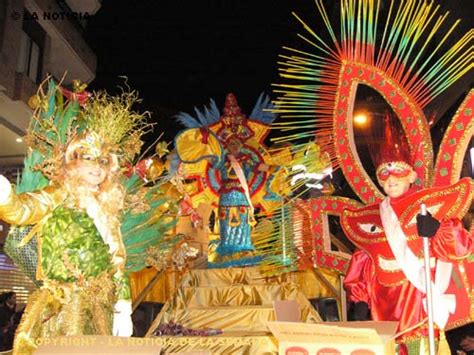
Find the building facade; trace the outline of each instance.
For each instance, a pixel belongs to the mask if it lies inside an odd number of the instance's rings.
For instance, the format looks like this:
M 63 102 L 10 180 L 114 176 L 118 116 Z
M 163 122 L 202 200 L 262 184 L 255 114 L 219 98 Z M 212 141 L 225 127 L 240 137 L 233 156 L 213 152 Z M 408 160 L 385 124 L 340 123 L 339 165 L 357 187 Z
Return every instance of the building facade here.
M 28 99 L 36 92 L 39 83 L 49 74 L 59 80 L 63 78 L 66 85 L 73 79 L 79 79 L 84 82 L 91 82 L 95 76 L 97 61 L 96 56 L 83 37 L 87 19 L 100 9 L 102 3 L 98 0 L 0 0 L 0 136 L 3 138 L 0 143 L 0 168 L 15 166 L 20 166 L 26 147 L 21 141 L 31 116 L 31 110 L 27 104 Z
M 0 0 L 0 172 L 14 183 L 21 170 L 26 149 L 23 139 L 30 121 L 32 112 L 27 103 L 29 98 L 36 93 L 39 85 L 49 74 L 67 86 L 74 78 L 89 83 L 95 78 L 97 60 L 96 56 L 83 37 L 88 18 L 96 13 L 101 7 L 101 0 Z M 30 289 L 34 286 L 16 269 L 2 252 L 4 240 L 9 227 L 0 221 L 0 292 L 12 290 L 17 292 L 19 302 L 24 303 Z

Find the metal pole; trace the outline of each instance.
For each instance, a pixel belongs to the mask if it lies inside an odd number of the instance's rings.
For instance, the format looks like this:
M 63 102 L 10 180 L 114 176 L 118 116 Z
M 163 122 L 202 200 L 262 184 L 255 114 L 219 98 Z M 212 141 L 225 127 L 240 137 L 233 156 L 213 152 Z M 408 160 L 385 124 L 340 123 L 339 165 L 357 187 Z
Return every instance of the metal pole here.
M 341 320 L 344 322 L 348 321 L 347 320 L 347 298 L 343 283 L 344 281 L 344 276 L 340 275 L 339 279 L 340 283 L 340 294 L 341 314 Z
M 143 300 L 148 294 L 150 291 L 155 285 L 161 276 L 164 272 L 164 269 L 157 271 L 157 272 L 147 285 L 140 293 L 132 305 L 132 311 L 135 311 Z
M 424 262 L 425 270 L 425 279 L 427 300 L 428 322 L 429 351 L 429 355 L 435 355 L 435 344 L 434 327 L 434 323 L 432 295 L 431 280 L 430 261 L 429 238 L 425 237 L 422 237 L 423 241 Z M 427 215 L 426 205 L 421 203 L 421 215 Z

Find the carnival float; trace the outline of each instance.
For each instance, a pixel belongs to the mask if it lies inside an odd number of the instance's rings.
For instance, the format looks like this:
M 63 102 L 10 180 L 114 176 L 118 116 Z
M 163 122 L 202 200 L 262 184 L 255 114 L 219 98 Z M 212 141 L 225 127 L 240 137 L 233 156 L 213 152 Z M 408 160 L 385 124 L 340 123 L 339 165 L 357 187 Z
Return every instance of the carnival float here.
M 468 92 L 451 119 L 441 141 L 434 145 L 425 108 L 472 68 L 472 29 L 447 49 L 445 43 L 456 25 L 433 3 L 411 0 L 401 3 L 392 0 L 382 8 L 380 1 L 340 0 L 340 22 L 328 17 L 322 0 L 315 3 L 327 32 L 322 35 L 295 13 L 304 30 L 299 36 L 308 49 L 285 48 L 280 64 L 281 82 L 274 84 L 273 100 L 262 92 L 249 114 L 242 110 L 235 94 L 228 93 L 191 113 L 179 113 L 175 119 L 184 126 L 171 144 L 158 139 L 148 150 L 141 149 L 141 136 L 150 130 L 146 117 L 133 111 L 136 94 L 129 91 L 117 96 L 89 92 L 78 83 L 69 91 L 51 79 L 45 82 L 30 103 L 36 109 L 28 133 L 29 150 L 21 180 L 16 187 L 0 180 L 0 218 L 15 226 L 11 230 L 5 250 L 37 286 L 17 333 L 14 355 L 34 352 L 36 338 L 61 336 L 105 335 L 126 336 L 132 335 L 131 315 L 143 301 L 164 304 L 145 333 L 167 353 L 257 354 L 278 353 L 278 344 L 267 325 L 276 320 L 275 301 L 297 305 L 299 322 L 312 323 L 348 320 L 348 307 L 353 319 L 397 322 L 396 339 L 398 354 L 419 354 L 429 348 L 428 339 L 434 336 L 440 353 L 445 351 L 444 332 L 474 321 L 474 270 L 472 226 L 461 219 L 472 212 L 473 179 L 462 172 L 463 162 L 474 132 L 474 92 Z M 372 117 L 374 130 L 362 137 L 354 123 L 354 115 L 361 106 L 358 93 L 365 90 L 385 104 Z M 432 281 L 426 279 L 422 260 L 427 251 L 420 236 L 429 237 Z M 371 162 L 360 155 L 363 139 L 368 139 Z M 431 285 L 433 310 L 428 318 L 427 284 Z M 334 181 L 336 176 L 346 182 L 350 193 L 345 194 Z M 429 213 L 420 216 L 422 203 Z

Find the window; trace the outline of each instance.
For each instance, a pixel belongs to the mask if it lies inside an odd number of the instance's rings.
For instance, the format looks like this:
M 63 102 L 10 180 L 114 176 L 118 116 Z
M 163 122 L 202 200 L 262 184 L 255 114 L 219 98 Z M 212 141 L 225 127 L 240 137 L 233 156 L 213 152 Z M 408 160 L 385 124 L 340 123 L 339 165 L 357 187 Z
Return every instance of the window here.
M 44 43 L 46 36 L 45 32 L 39 24 L 34 20 L 30 14 L 25 11 L 21 38 L 19 59 L 17 68 L 17 72 L 22 73 L 29 77 L 34 82 L 38 84 L 41 80 L 42 72 L 42 63 Z
M 20 49 L 20 53 L 17 71 L 20 73 L 23 73 L 36 83 L 40 80 L 38 77 L 40 70 L 40 49 L 39 45 L 32 40 L 24 31 L 22 31 Z

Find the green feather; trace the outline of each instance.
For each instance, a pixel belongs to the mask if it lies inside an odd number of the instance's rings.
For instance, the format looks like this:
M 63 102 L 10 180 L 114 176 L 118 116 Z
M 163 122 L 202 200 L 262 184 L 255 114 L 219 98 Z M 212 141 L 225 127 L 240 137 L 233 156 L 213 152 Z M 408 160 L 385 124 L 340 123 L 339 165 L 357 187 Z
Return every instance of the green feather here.
M 24 161 L 24 167 L 20 181 L 16 188 L 16 192 L 19 194 L 21 193 L 30 192 L 41 189 L 49 185 L 49 180 L 39 171 L 32 170 L 36 165 L 41 163 L 45 159 L 39 152 L 35 150 L 36 151 L 30 151 Z
M 126 249 L 127 256 L 126 269 L 129 272 L 134 272 L 142 269 L 147 266 L 146 261 L 147 251 L 150 247 L 159 245 L 161 249 L 166 250 L 173 248 L 182 238 L 179 236 L 170 236 L 169 233 L 176 224 L 176 218 L 170 221 L 166 214 L 156 218 L 158 212 L 158 208 L 164 204 L 171 201 L 160 193 L 159 188 L 162 185 L 159 183 L 152 187 L 147 187 L 148 191 L 144 197 L 144 202 L 151 208 L 143 213 L 133 214 L 132 211 L 128 211 L 124 214 L 121 225 L 121 230 L 123 242 Z M 143 181 L 135 174 L 123 182 L 125 188 L 128 194 L 136 193 L 141 188 L 143 188 Z
M 59 138 L 62 143 L 66 143 L 68 132 L 72 124 L 72 122 L 77 116 L 79 114 L 80 106 L 77 102 L 71 102 L 66 105 L 65 109 L 61 113 L 60 117 L 58 117 L 58 121 L 56 125 L 59 133 Z

